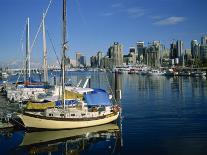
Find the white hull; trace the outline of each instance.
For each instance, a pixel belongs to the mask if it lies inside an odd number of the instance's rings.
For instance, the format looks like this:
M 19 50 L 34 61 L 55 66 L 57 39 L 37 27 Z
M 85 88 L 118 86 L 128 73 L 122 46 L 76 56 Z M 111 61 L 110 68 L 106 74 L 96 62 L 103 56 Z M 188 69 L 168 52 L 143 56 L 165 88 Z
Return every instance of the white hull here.
M 31 128 L 48 129 L 55 129 L 53 130 L 60 129 L 71 129 L 87 127 L 95 126 L 100 125 L 106 124 L 114 121 L 118 119 L 119 113 L 114 114 L 116 115 L 108 115 L 108 117 L 100 118 L 101 119 L 85 120 L 55 120 L 43 118 L 38 118 L 34 116 L 35 117 L 25 115 L 23 114 L 17 115 L 20 117 L 24 124 L 26 128 Z

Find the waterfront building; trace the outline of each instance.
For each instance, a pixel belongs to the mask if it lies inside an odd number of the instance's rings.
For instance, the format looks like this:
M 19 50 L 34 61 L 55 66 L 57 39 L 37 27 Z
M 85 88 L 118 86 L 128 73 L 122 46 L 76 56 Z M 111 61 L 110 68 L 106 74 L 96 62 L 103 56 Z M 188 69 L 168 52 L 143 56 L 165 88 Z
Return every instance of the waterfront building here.
M 200 54 L 201 62 L 202 64 L 206 64 L 207 62 L 207 44 L 201 44 L 200 49 Z
M 100 68 L 102 64 L 101 65 L 103 56 L 104 55 L 103 52 L 99 51 L 97 54 L 97 66 Z
M 197 40 L 192 40 L 191 43 L 191 54 L 193 59 L 197 59 L 196 58 L 198 59 L 200 56 L 199 46 L 200 46 Z
M 96 68 L 97 66 L 97 60 L 96 56 L 92 56 L 91 58 L 90 56 L 90 61 L 91 67 Z
M 129 54 L 128 55 L 124 55 L 123 58 L 123 62 L 127 65 L 135 65 L 136 64 L 136 60 L 137 56 L 136 49 L 134 47 L 130 47 L 129 52 Z
M 79 52 L 77 52 L 76 55 L 76 67 L 80 67 L 80 58 L 82 54 Z
M 178 57 L 177 46 L 174 42 L 170 44 L 170 57 L 169 58 L 171 59 L 172 63 L 173 66 L 175 64 L 173 63 L 176 57 L 177 59 Z
M 112 64 L 113 68 L 117 66 L 122 66 L 123 64 L 123 45 L 119 44 L 118 42 L 114 42 L 114 43 L 113 45 L 109 47 L 108 52 L 107 54 L 110 59 L 112 60 Z
M 143 60 L 144 64 L 145 64 L 152 67 L 160 67 L 161 63 L 160 65 L 161 55 L 161 46 L 160 41 L 153 41 L 153 43 L 149 44 L 147 48 L 145 48 L 143 56 Z
M 202 36 L 201 39 L 201 45 L 207 45 L 207 36 Z
M 97 68 L 96 67 L 102 68 L 103 64 L 102 66 L 103 52 L 99 51 L 99 53 L 98 51 L 96 56 L 92 56 L 90 59 L 91 67 Z
M 108 57 L 110 56 L 106 56 L 102 58 L 101 68 L 109 69 L 112 70 L 113 68 L 113 59 L 111 58 Z
M 137 58 L 140 63 L 142 63 L 143 59 L 143 56 L 145 52 L 144 42 L 142 41 L 138 41 L 137 44 Z
M 77 52 L 76 55 L 76 67 L 85 67 L 86 65 L 86 57 L 84 56 L 79 52 Z
M 182 62 L 183 60 L 182 61 L 183 57 L 183 55 L 184 51 L 183 53 L 184 47 L 184 45 L 182 44 L 184 44 L 182 40 L 177 40 L 176 44 L 177 52 L 177 58 L 174 59 L 178 60 L 180 61 L 176 63 L 179 64 L 179 62 Z

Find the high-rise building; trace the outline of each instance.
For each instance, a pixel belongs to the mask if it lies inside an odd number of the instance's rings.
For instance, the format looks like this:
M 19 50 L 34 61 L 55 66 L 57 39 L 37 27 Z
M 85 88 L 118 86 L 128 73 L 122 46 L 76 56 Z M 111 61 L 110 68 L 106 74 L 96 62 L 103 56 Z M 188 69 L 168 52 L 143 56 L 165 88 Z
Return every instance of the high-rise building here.
M 207 45 L 207 36 L 202 36 L 201 39 L 201 45 Z
M 80 61 L 80 66 L 82 67 L 86 67 L 86 57 L 82 55 L 81 54 Z
M 76 55 L 76 67 L 85 67 L 86 65 L 86 60 L 85 56 L 84 56 L 79 52 L 77 52 Z
M 137 44 L 137 56 L 138 54 L 137 59 L 141 62 L 142 61 L 145 49 L 144 44 L 144 42 L 142 41 L 138 41 Z
M 76 55 L 76 67 L 80 67 L 80 59 L 82 55 L 80 52 L 77 52 Z
M 176 44 L 177 48 L 177 58 L 179 58 L 179 60 L 182 60 L 183 51 L 184 49 L 183 45 L 183 41 L 181 40 L 177 40 Z
M 91 67 L 96 68 L 97 66 L 96 60 L 96 56 L 94 56 L 90 57 L 90 59 Z
M 207 36 L 204 36 L 202 37 L 201 38 L 200 53 L 200 59 L 202 63 L 207 63 Z
M 170 59 L 174 59 L 178 57 L 177 48 L 175 43 L 171 43 L 170 46 Z
M 102 63 L 103 53 L 104 52 L 99 51 L 97 54 L 97 66 L 100 67 L 102 66 L 101 61 Z
M 191 54 L 193 59 L 198 58 L 199 58 L 200 54 L 199 49 L 199 44 L 197 40 L 192 40 L 191 43 Z
M 108 54 L 109 58 L 113 59 L 112 60 L 112 66 L 114 67 L 118 66 L 122 66 L 123 62 L 123 46 L 117 42 L 113 42 L 115 43 L 111 46 L 110 47 L 108 50 Z

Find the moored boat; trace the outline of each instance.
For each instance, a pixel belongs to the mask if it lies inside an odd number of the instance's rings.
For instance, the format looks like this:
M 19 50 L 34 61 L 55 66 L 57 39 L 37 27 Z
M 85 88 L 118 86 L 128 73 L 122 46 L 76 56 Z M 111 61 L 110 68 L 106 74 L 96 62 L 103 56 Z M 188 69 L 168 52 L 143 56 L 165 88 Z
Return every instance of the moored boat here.
M 61 84 L 62 82 L 61 90 L 60 95 L 61 93 L 61 100 L 59 99 L 55 101 L 48 101 L 51 102 L 60 103 L 60 106 L 55 105 L 54 107 L 47 107 L 44 109 L 38 110 L 36 109 L 26 110 L 21 114 L 18 115 L 24 124 L 24 128 L 30 128 L 51 129 L 70 129 L 88 127 L 106 124 L 114 121 L 118 119 L 119 114 L 119 110 L 120 110 L 118 105 L 113 105 L 109 95 L 107 92 L 101 89 L 92 89 L 81 93 L 81 90 L 78 91 L 79 88 L 74 88 L 71 90 L 67 90 L 67 87 L 65 85 L 65 51 L 67 46 L 66 43 L 66 4 L 66 0 L 63 0 L 63 41 L 62 46 L 63 46 L 61 67 L 62 75 L 62 79 Z

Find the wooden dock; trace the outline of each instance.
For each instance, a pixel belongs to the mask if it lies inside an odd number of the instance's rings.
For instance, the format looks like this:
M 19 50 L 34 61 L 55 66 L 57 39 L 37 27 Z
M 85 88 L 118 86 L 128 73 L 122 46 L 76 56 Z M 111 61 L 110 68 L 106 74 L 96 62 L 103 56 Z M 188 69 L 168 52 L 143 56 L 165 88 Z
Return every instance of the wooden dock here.
M 13 128 L 14 126 L 10 123 L 9 122 L 7 123 L 0 122 L 0 130 Z

